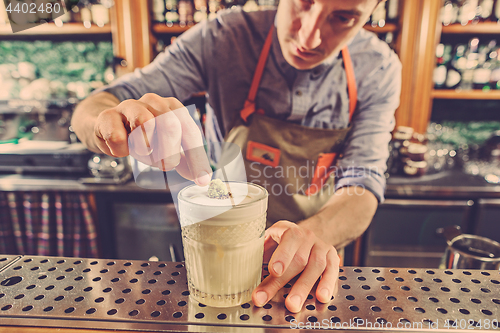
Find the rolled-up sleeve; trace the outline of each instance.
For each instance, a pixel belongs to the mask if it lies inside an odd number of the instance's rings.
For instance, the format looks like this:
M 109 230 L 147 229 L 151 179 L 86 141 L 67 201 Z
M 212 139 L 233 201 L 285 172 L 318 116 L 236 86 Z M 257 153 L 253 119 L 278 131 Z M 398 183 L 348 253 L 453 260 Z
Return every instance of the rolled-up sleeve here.
M 206 23 L 200 23 L 183 34 L 161 53 L 150 64 L 131 73 L 124 75 L 109 85 L 95 92 L 105 91 L 113 94 L 121 101 L 128 99 L 138 99 L 147 93 L 154 93 L 164 97 L 175 97 L 182 101 L 187 99 L 194 93 L 206 90 L 205 56 L 207 42 L 204 37 L 206 33 L 207 29 Z
M 395 123 L 394 113 L 399 105 L 401 88 L 401 63 L 395 54 L 391 52 L 390 56 L 385 58 L 380 66 L 372 67 L 362 78 L 358 79 L 358 108 L 353 116 L 352 123 L 352 129 L 346 139 L 343 157 L 339 160 L 336 178 L 336 190 L 342 187 L 359 185 L 373 193 L 379 202 L 383 202 L 386 183 L 385 173 L 387 168 L 387 160 L 389 156 L 388 146 Z

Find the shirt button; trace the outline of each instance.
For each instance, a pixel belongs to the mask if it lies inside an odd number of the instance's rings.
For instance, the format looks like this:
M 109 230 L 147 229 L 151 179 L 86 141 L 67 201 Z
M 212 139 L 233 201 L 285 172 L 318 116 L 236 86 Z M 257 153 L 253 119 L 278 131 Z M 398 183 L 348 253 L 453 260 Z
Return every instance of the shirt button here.
M 301 96 L 302 94 L 303 93 L 299 90 L 298 89 L 295 93 L 296 96 Z

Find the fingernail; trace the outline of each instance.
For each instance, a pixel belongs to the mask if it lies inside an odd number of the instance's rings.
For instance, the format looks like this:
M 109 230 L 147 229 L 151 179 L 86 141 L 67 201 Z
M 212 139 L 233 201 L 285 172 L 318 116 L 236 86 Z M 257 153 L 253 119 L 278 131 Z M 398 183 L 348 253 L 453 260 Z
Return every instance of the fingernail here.
M 196 178 L 196 182 L 198 185 L 203 186 L 208 185 L 211 179 L 210 175 L 205 171 L 201 171 Z
M 291 306 L 294 308 L 289 310 L 293 311 L 297 311 L 296 312 L 300 311 L 301 303 L 301 297 L 297 295 L 295 295 L 290 298 Z
M 281 276 L 281 273 L 282 275 L 284 269 L 284 265 L 280 262 L 275 262 L 273 265 L 273 269 L 275 273 L 279 276 Z
M 322 288 L 319 292 L 319 294 L 323 300 L 327 301 L 330 300 L 330 293 L 328 289 L 326 288 Z
M 255 298 L 256 302 L 255 306 L 261 306 L 265 305 L 268 299 L 268 296 L 266 292 L 262 291 L 258 291 L 256 294 Z

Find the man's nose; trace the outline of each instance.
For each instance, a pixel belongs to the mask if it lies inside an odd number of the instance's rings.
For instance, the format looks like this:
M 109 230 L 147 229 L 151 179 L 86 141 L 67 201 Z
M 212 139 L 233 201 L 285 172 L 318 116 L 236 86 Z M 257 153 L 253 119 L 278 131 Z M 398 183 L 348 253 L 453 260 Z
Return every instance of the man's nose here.
M 300 45 L 306 49 L 311 50 L 317 48 L 321 43 L 321 33 L 320 28 L 321 22 L 320 13 L 318 14 L 310 13 L 312 14 L 307 15 L 303 17 L 301 27 L 298 34 L 299 38 Z

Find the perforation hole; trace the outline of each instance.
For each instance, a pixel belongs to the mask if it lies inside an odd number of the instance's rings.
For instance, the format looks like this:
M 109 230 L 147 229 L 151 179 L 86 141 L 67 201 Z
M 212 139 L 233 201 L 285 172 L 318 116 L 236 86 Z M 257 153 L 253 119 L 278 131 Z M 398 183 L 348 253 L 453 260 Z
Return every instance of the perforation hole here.
M 378 273 L 376 274 L 380 273 L 380 270 L 378 269 L 372 269 L 373 274 L 374 273 Z
M 387 300 L 392 301 L 397 301 L 397 298 L 393 296 L 387 296 Z
M 310 304 L 308 305 L 306 305 L 306 309 L 308 310 L 312 310 L 311 311 L 316 309 L 314 305 Z
M 60 295 L 61 296 L 57 296 L 54 300 L 55 301 L 60 301 L 64 299 L 64 296 Z
M 350 308 L 349 309 L 354 312 L 360 311 L 359 310 L 359 308 L 357 306 L 353 305 L 352 305 L 348 307 Z
M 481 302 L 481 300 L 473 298 L 472 297 L 471 302 L 472 302 L 476 304 L 480 304 Z
M 179 303 L 178 301 L 178 306 L 182 306 L 181 307 L 186 305 L 188 303 L 185 301 L 180 301 Z
M 100 297 L 96 299 L 95 300 L 96 303 L 100 303 L 104 301 L 104 298 L 102 297 Z
M 437 283 L 442 283 L 442 280 L 438 278 L 434 278 L 433 281 Z
M 83 289 L 83 291 L 88 292 L 89 292 L 94 289 L 91 287 L 85 287 L 87 288 Z
M 271 321 L 272 320 L 272 316 L 268 315 L 266 315 L 261 318 L 265 321 Z
M 152 279 L 147 282 L 150 284 L 154 284 L 158 281 L 156 279 Z
M 447 314 L 448 312 L 446 309 L 442 308 L 437 308 L 437 311 L 441 313 L 442 314 Z
M 492 280 L 494 279 L 490 280 L 491 283 L 499 285 L 497 284 L 500 284 L 500 281 L 496 280 Z
M 63 311 L 67 314 L 71 313 L 75 311 L 75 308 L 74 307 L 70 307 L 66 309 Z
M 429 300 L 435 303 L 438 303 L 440 301 L 438 299 L 433 297 L 429 297 Z
M 136 275 L 140 275 L 144 274 L 144 271 L 142 270 L 137 271 L 135 273 Z
M 426 270 L 426 273 L 432 275 L 436 273 L 432 270 Z
M 352 295 L 347 295 L 345 298 L 348 300 L 352 301 L 356 298 Z
M 126 270 L 120 270 L 116 273 L 121 274 L 122 274 L 126 273 Z
M 36 266 L 34 267 L 33 267 L 29 270 L 34 271 L 35 271 L 39 269 L 40 268 Z
M 481 272 L 481 274 L 486 276 L 490 276 L 490 273 L 488 272 L 483 272 L 485 271 Z
M 381 286 L 381 290 L 382 289 L 386 291 L 392 289 L 388 286 L 386 285 L 382 285 L 384 286 Z
M 86 313 L 86 314 L 90 314 L 88 315 L 95 313 L 97 310 L 95 308 L 91 308 L 87 310 Z
M 410 321 L 404 318 L 400 318 L 402 319 L 399 319 L 399 323 L 406 324 L 410 324 Z
M 91 269 L 89 268 L 87 268 L 82 271 L 83 273 L 87 273 L 91 271 Z
M 65 279 L 65 276 L 59 276 L 55 279 L 59 281 Z
M 47 270 L 50 272 L 55 271 L 57 268 L 56 267 L 52 267 Z
M 418 300 L 418 299 L 412 296 L 411 296 L 407 298 L 409 301 L 413 302 L 417 302 Z
M 44 312 L 49 312 L 53 310 L 54 308 L 51 306 L 49 306 L 43 309 Z
M 450 289 L 446 287 L 441 287 L 440 289 L 444 292 L 450 292 Z
M 28 290 L 30 290 L 35 288 L 37 286 L 35 285 L 29 285 L 29 286 L 25 288 Z
M 500 300 L 498 299 L 492 299 L 492 303 L 493 302 L 496 304 L 500 305 Z
M 82 263 L 82 261 L 81 260 L 77 260 L 73 262 L 74 265 L 78 265 Z
M 361 269 L 357 268 L 353 270 L 355 271 L 353 272 L 360 273 L 363 271 Z
M 124 263 L 124 267 L 125 265 L 127 267 L 132 265 L 132 263 L 130 262 L 126 262 L 128 263 Z
M 361 288 L 365 290 L 369 290 L 372 288 L 370 286 L 366 285 L 362 285 Z
M 120 298 L 116 300 L 115 301 L 116 304 L 121 304 L 125 302 L 125 299 L 121 298 Z
M 430 291 L 430 288 L 424 286 L 420 288 L 422 290 L 427 292 Z
M 466 309 L 459 309 L 459 312 L 466 315 L 470 314 L 470 311 Z
M 339 276 L 339 280 L 345 281 L 346 279 L 347 281 L 347 277 L 345 276 Z
M 79 276 L 75 278 L 74 281 L 80 281 L 84 278 L 81 276 Z
M 13 270 L 18 270 L 22 269 L 22 266 L 16 266 L 18 267 L 14 267 Z
M 262 307 L 265 309 L 271 309 L 272 307 L 273 306 L 269 303 L 266 304 Z
M 410 269 L 409 271 L 408 269 L 408 273 L 412 274 L 416 274 L 417 272 L 414 270 Z
M 448 270 L 444 271 L 444 273 L 448 275 L 453 275 L 453 272 Z
M 105 293 L 108 293 L 112 291 L 112 288 L 108 288 L 110 287 L 103 289 L 104 294 Z
M 167 284 L 171 285 L 176 283 L 176 281 L 174 280 L 170 280 L 166 282 L 168 283 Z
M 114 283 L 119 281 L 121 279 L 117 278 L 114 278 L 110 281 Z
M 41 263 L 46 263 L 50 261 L 48 259 L 44 259 L 39 262 Z
M 481 288 L 480 290 L 485 293 L 489 293 L 492 291 L 486 288 Z
M 486 309 L 482 309 L 481 312 L 484 314 L 489 316 L 493 314 L 492 313 L 491 311 Z
M 190 294 L 190 292 L 186 290 L 187 291 L 183 291 L 181 294 L 184 296 L 189 296 Z
M 418 313 L 422 313 L 421 314 L 425 313 L 425 310 L 423 308 L 417 307 L 416 309 L 415 307 L 415 311 Z
M 462 273 L 466 275 L 470 276 L 472 273 L 468 271 L 463 271 Z
M 143 292 L 141 293 L 146 295 L 151 293 L 151 290 L 150 289 L 146 289 L 142 291 Z
M 377 277 L 376 280 L 381 281 L 385 281 L 385 278 L 381 277 Z
M 127 289 L 122 290 L 122 293 L 126 294 L 131 292 L 132 290 L 129 288 L 125 288 Z
M 75 299 L 76 302 L 80 302 L 84 300 L 84 297 L 82 296 L 80 296 L 76 298 Z
M 371 309 L 372 311 L 377 312 L 381 312 L 381 308 L 377 306 L 372 306 Z
M 115 309 L 112 309 L 108 311 L 107 314 L 110 315 L 114 315 L 119 311 Z
M 133 283 L 137 283 L 138 281 L 138 279 L 134 279 L 136 278 L 132 279 L 128 282 Z
M 197 313 L 195 316 L 195 318 L 200 319 L 204 318 L 205 314 L 204 316 L 204 313 Z M 243 315 L 239 317 L 241 318 L 240 319 L 244 320 L 248 320 L 249 318 L 249 316 L 247 315 Z M 244 319 L 241 317 L 243 317 L 246 316 L 248 317 L 248 319 Z
M 155 271 L 153 274 L 156 276 L 160 275 L 163 273 L 160 271 Z
M 476 279 L 471 279 L 471 283 L 472 282 L 476 284 L 480 284 L 482 282 Z
M 116 262 L 112 261 L 113 262 L 109 262 L 108 261 L 107 266 L 112 266 L 116 264 Z
M 36 300 L 41 300 L 46 296 L 44 295 L 39 295 L 34 298 Z
M 151 317 L 156 317 L 160 316 L 161 312 L 160 314 L 160 311 L 154 311 L 151 313 Z
M 136 304 L 141 305 L 145 303 L 146 301 L 144 299 L 140 299 L 136 301 Z
M 411 289 L 407 286 L 401 286 L 400 288 L 405 291 L 409 291 Z
M 98 261 L 93 261 L 89 264 L 92 265 L 97 265 L 98 263 Z
M 102 274 L 104 274 L 108 272 L 110 271 L 107 269 L 103 269 L 99 272 Z
M 38 277 L 39 280 L 43 280 L 43 279 L 47 278 L 47 275 L 42 275 Z
M 464 287 L 459 289 L 462 291 L 465 292 L 470 292 L 470 289 Z
M 218 313 L 217 318 L 220 320 L 225 320 L 227 317 L 227 315 L 223 313 L 219 314 Z
M 454 303 L 460 303 L 460 300 L 456 298 L 450 298 L 450 301 Z
M 413 279 L 415 280 L 413 281 L 419 282 L 423 282 L 423 279 L 417 277 Z
M 15 300 L 16 298 L 16 300 L 24 298 L 25 295 L 24 294 L 20 294 L 14 297 Z
M 3 311 L 6 311 L 12 308 L 12 305 L 6 305 L 0 309 Z
M 398 272 L 399 271 L 395 269 L 391 269 L 391 270 L 388 271 L 392 273 L 394 274 L 397 274 Z
M 162 295 L 168 295 L 172 292 L 169 290 L 164 290 L 163 292 L 162 290 Z
M 337 309 L 338 308 L 334 305 L 329 305 L 328 308 L 328 310 L 332 311 L 336 311 Z
M 392 310 L 398 313 L 402 313 L 403 311 L 403 309 L 399 307 L 395 307 L 391 308 L 394 309 Z
M 71 268 L 68 268 L 64 271 L 67 272 L 72 272 L 74 269 L 70 267 Z
M 377 317 L 376 322 L 378 322 L 378 323 L 383 325 L 387 323 L 387 320 L 384 318 L 378 318 Z
M 360 281 L 366 281 L 366 278 L 362 276 L 358 276 L 357 279 Z
M 128 315 L 131 316 L 136 316 L 140 313 L 139 312 L 138 310 L 133 310 L 129 312 Z
M 27 312 L 33 309 L 33 306 L 31 305 L 29 305 L 23 308 L 22 309 L 23 312 Z
M 376 299 L 376 297 L 374 296 L 368 295 L 370 296 L 366 296 L 366 299 L 370 301 L 375 301 Z

